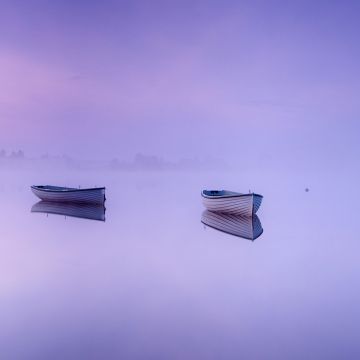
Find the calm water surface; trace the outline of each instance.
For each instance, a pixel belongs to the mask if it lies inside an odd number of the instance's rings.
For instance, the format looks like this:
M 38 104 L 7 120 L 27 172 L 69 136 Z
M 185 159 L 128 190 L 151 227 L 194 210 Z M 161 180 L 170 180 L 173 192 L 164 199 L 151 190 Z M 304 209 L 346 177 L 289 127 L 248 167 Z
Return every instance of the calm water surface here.
M 351 183 L 346 175 L 335 178 L 331 174 L 261 173 L 186 173 L 176 172 L 150 173 L 80 172 L 74 170 L 67 173 L 18 171 L 0 172 L 1 215 L 0 238 L 0 358 L 6 360 L 53 359 L 358 359 L 360 355 L 358 336 L 360 329 L 359 253 L 360 245 L 358 233 L 359 195 L 356 182 Z M 199 192 L 205 187 L 259 192 L 264 195 L 263 204 L 258 213 L 264 232 L 257 240 L 251 241 L 232 236 L 205 226 L 201 222 L 202 206 Z M 29 190 L 29 185 L 47 183 L 72 186 L 86 186 L 103 185 L 107 186 L 106 222 L 94 221 L 49 214 L 31 213 L 31 207 L 38 201 Z

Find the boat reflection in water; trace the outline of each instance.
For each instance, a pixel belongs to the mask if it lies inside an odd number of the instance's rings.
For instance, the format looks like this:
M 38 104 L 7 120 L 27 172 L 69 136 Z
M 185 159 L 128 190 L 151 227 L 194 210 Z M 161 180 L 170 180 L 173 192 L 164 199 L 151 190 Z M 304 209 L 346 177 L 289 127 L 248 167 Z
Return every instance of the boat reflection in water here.
M 201 222 L 206 225 L 215 229 L 231 235 L 251 240 L 255 240 L 257 238 L 263 233 L 263 229 L 260 221 L 257 215 L 247 217 L 236 215 L 222 213 L 218 213 L 205 210 L 202 214 Z
M 67 203 L 40 201 L 32 206 L 31 212 L 36 213 L 41 213 L 61 215 L 66 216 L 87 219 L 92 220 L 105 221 L 105 208 L 103 205 L 95 204 Z

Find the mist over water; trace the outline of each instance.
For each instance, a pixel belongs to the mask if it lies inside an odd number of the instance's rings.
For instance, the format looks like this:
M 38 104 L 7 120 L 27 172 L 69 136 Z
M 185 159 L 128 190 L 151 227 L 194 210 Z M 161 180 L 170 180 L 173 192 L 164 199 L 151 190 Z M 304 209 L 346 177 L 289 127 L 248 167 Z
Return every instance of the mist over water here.
M 360 296 L 358 282 L 360 272 L 358 230 L 360 207 L 359 86 L 360 82 L 359 1 L 237 1 L 233 0 L 35 1 L 0 0 L 0 360 L 197 359 L 244 359 L 248 360 L 359 359 Z M 251 191 L 265 196 L 255 223 L 237 221 L 238 234 L 248 233 L 246 227 L 255 224 L 262 234 L 253 241 L 225 233 L 223 217 L 218 230 L 205 225 L 200 193 L 202 189 L 224 189 L 246 193 Z M 106 209 L 38 203 L 29 186 L 46 184 L 73 187 L 106 186 Z
M 36 172 L 21 170 L 1 172 L 0 189 L 2 201 L 0 236 L 1 240 L 0 278 L 2 325 L 0 331 L 0 345 L 4 359 L 119 359 L 220 358 L 277 359 L 281 358 L 308 359 L 354 357 L 360 352 L 356 337 L 359 330 L 358 305 L 360 296 L 357 285 L 360 267 L 357 257 L 359 249 L 357 226 L 358 203 L 349 201 L 344 191 L 333 191 L 346 187 L 349 193 L 358 196 L 356 185 L 342 179 L 317 174 L 234 172 L 118 172 L 66 171 Z M 226 188 L 247 192 L 248 188 L 265 196 L 258 215 L 265 232 L 254 241 L 238 238 L 205 226 L 200 222 L 203 211 L 200 194 L 202 188 Z M 31 207 L 39 200 L 30 192 L 29 184 L 47 182 L 62 185 L 106 185 L 106 222 L 95 221 L 42 213 L 31 213 Z

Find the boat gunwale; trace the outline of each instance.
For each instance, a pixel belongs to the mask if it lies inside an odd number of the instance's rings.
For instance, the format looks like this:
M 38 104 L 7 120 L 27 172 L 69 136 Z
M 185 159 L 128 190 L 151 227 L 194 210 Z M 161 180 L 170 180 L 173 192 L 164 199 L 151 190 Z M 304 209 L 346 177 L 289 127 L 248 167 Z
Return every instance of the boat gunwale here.
M 32 189 L 39 191 L 46 192 L 61 193 L 65 193 L 83 191 L 87 191 L 102 190 L 106 190 L 106 188 L 104 187 L 84 188 L 78 188 L 80 189 L 75 188 L 57 187 L 60 188 L 58 189 L 60 190 L 53 189 L 45 189 L 38 186 L 40 185 L 32 185 L 31 188 Z M 62 190 L 61 191 L 60 189 L 64 189 Z
M 208 190 L 202 190 L 201 194 L 202 196 L 203 197 L 207 199 L 217 199 L 228 198 L 232 198 L 248 196 L 257 196 L 263 198 L 263 196 L 259 194 L 254 193 L 250 193 L 246 194 L 239 193 L 235 195 L 234 194 L 228 195 L 207 195 L 203 192 Z

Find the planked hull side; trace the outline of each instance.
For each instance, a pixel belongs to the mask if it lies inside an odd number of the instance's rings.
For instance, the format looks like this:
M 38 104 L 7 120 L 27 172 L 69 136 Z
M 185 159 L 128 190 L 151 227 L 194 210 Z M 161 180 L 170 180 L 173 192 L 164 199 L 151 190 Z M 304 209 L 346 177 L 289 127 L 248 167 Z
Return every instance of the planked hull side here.
M 256 213 L 260 206 L 262 200 L 262 196 L 254 194 L 243 194 L 245 195 L 235 196 L 213 197 L 207 197 L 203 195 L 202 196 L 203 205 L 210 211 L 240 215 L 247 216 L 251 216 Z
M 61 191 L 43 190 L 36 187 L 31 187 L 32 192 L 43 201 L 58 202 L 81 203 L 86 203 L 103 204 L 105 200 L 105 188 L 84 189 L 65 191 Z
M 253 203 L 254 208 L 253 211 L 254 214 L 257 213 L 257 212 L 261 205 L 263 197 L 258 195 L 254 194 Z
M 251 240 L 255 240 L 257 238 L 263 233 L 263 229 L 260 221 L 257 215 L 249 217 L 234 215 L 230 214 L 218 213 L 205 210 L 202 215 L 201 222 L 215 229 L 226 233 L 232 235 Z

